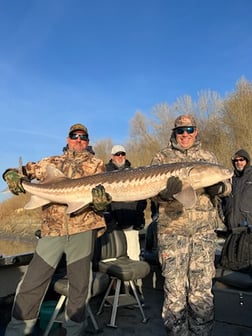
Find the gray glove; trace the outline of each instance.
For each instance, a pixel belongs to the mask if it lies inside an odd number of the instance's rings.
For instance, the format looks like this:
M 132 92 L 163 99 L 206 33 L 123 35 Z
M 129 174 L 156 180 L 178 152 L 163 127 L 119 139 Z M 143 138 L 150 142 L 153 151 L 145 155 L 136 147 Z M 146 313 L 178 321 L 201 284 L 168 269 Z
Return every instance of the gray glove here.
M 106 194 L 105 188 L 101 185 L 97 185 L 96 187 L 92 189 L 92 199 L 93 197 L 92 203 L 93 207 L 96 212 L 101 212 L 105 211 L 112 200 L 111 196 L 107 193 Z
M 219 182 L 219 183 L 213 185 L 205 188 L 205 192 L 211 197 L 216 196 L 223 193 L 225 190 L 225 184 L 223 182 Z
M 181 192 L 182 188 L 182 182 L 178 177 L 172 176 L 168 179 L 166 189 L 162 190 L 158 195 L 161 200 L 164 201 L 174 200 L 173 195 L 177 193 Z

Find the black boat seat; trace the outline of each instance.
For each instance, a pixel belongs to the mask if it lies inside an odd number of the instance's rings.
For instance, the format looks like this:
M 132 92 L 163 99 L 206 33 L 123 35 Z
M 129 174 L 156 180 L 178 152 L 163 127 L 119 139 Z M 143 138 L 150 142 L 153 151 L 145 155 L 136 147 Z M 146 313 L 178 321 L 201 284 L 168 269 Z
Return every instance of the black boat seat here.
M 98 265 L 99 272 L 107 274 L 110 278 L 110 284 L 108 288 L 97 312 L 98 315 L 101 314 L 106 302 L 112 307 L 110 321 L 106 326 L 116 328 L 116 316 L 118 307 L 122 306 L 135 305 L 139 308 L 142 315 L 142 322 L 146 324 L 147 320 L 135 284 L 136 280 L 142 279 L 148 275 L 150 271 L 150 267 L 148 263 L 144 261 L 130 259 L 127 255 L 127 243 L 125 235 L 122 230 L 114 230 L 111 232 L 107 232 L 97 240 L 98 242 L 100 254 Z M 122 294 L 121 292 L 122 282 L 125 288 L 129 288 L 133 291 L 133 296 L 128 293 Z M 114 284 L 115 286 L 115 292 L 111 294 Z

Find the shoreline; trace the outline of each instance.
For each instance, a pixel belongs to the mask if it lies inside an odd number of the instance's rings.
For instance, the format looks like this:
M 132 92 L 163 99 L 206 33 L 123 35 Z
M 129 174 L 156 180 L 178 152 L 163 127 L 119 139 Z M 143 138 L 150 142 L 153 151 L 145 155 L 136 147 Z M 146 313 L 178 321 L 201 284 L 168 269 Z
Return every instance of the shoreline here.
M 32 243 L 36 241 L 36 239 L 35 235 L 25 235 L 21 236 L 20 234 L 16 232 L 12 232 L 0 231 L 0 236 L 1 236 L 0 240 L 12 240 L 22 242 Z

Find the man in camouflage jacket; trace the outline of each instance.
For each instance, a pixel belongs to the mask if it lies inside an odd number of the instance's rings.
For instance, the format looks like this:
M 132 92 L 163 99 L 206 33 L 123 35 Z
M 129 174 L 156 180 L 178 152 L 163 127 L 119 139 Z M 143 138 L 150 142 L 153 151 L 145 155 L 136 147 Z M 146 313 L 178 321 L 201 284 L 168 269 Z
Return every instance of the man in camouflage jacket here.
M 162 266 L 162 273 L 164 277 L 164 300 L 162 314 L 167 335 L 181 336 L 194 335 L 206 336 L 211 334 L 213 319 L 213 299 L 211 290 L 213 278 L 215 274 L 214 262 L 216 243 L 216 237 L 215 232 L 217 220 L 217 211 L 212 202 L 212 198 L 216 195 L 222 195 L 230 191 L 230 185 L 228 181 L 197 191 L 197 202 L 193 209 L 186 209 L 176 200 L 171 196 L 182 190 L 182 181 L 172 176 L 167 183 L 167 189 L 161 192 L 154 201 L 159 205 L 158 234 L 159 260 Z M 201 148 L 195 119 L 190 115 L 181 115 L 175 121 L 175 126 L 172 132 L 169 145 L 154 156 L 152 164 L 200 161 L 206 161 L 212 163 L 218 163 L 215 155 Z
M 89 288 L 90 266 L 93 253 L 94 242 L 96 235 L 105 230 L 105 222 L 103 216 L 99 210 L 104 210 L 110 202 L 108 195 L 99 186 L 92 190 L 93 198 L 93 204 L 88 207 L 70 215 L 66 214 L 66 205 L 52 203 L 43 207 L 42 212 L 41 234 L 42 238 L 38 240 L 38 244 L 33 258 L 23 279 L 17 289 L 13 308 L 12 317 L 5 334 L 7 336 L 18 336 L 31 334 L 38 317 L 39 309 L 54 272 L 64 252 L 66 256 L 67 271 L 69 282 L 69 294 L 65 314 L 65 321 L 63 325 L 65 329 L 66 335 L 76 336 L 81 334 L 86 316 L 86 302 Z M 22 174 L 16 169 L 7 169 L 3 176 L 9 187 L 10 191 L 17 195 L 24 191 L 21 178 L 36 179 L 42 182 L 47 178 L 47 166 L 51 165 L 63 172 L 66 177 L 74 179 L 103 172 L 105 171 L 104 163 L 88 150 L 89 139 L 87 128 L 81 124 L 75 124 L 70 128 L 67 140 L 67 150 L 61 155 L 45 158 L 36 163 L 30 162 L 22 167 Z

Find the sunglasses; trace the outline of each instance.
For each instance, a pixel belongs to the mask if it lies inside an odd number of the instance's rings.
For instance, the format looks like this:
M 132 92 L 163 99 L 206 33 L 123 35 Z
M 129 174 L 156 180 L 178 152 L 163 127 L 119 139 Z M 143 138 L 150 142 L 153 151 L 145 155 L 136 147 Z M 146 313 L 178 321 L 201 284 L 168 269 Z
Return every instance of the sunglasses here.
M 177 128 L 174 130 L 176 134 L 182 135 L 185 132 L 189 134 L 193 134 L 195 130 L 195 127 L 191 126 L 189 127 L 181 127 Z
M 124 152 L 118 152 L 113 155 L 115 156 L 124 156 L 127 154 Z
M 244 162 L 246 160 L 243 158 L 239 158 L 241 159 L 234 159 L 234 161 L 235 163 L 240 162 Z
M 89 140 L 87 135 L 85 134 L 78 134 L 72 133 L 74 134 L 70 134 L 69 137 L 71 140 L 77 140 L 78 138 L 83 141 L 87 141 Z

